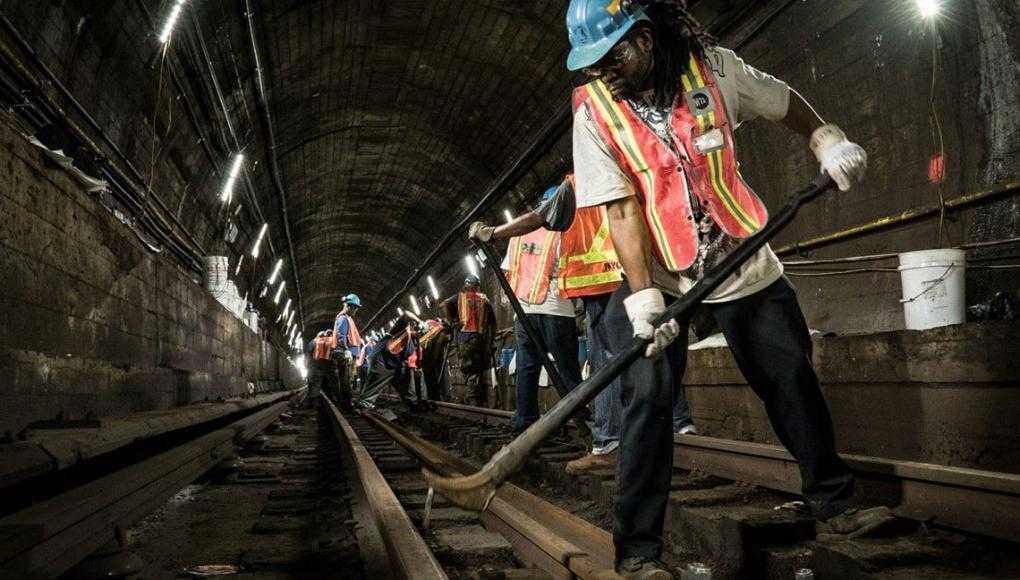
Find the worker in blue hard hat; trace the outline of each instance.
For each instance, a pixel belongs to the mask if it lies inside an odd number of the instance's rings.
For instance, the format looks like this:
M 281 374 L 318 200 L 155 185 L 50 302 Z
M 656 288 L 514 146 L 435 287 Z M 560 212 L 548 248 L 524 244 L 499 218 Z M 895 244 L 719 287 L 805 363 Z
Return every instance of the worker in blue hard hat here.
M 334 352 L 337 366 L 337 371 L 341 394 L 339 403 L 344 406 L 350 406 L 356 374 L 355 361 L 359 355 L 364 343 L 353 316 L 362 305 L 358 294 L 348 294 L 342 298 L 342 307 L 335 319 L 333 331 L 335 342 Z
M 624 277 L 603 318 L 611 336 L 611 350 L 622 351 L 634 336 L 653 340 L 643 357 L 622 376 L 623 421 L 614 535 L 618 572 L 629 577 L 670 577 L 657 561 L 662 549 L 662 531 L 672 463 L 672 438 L 668 419 L 673 393 L 669 387 L 673 358 L 656 356 L 675 340 L 686 341 L 688 320 L 652 325 L 665 309 L 662 287 L 687 291 L 745 239 L 761 229 L 769 217 L 766 208 L 739 173 L 733 133 L 737 126 L 760 117 L 780 122 L 806 138 L 821 167 L 844 192 L 864 177 L 867 155 L 836 126 L 822 121 L 806 101 L 782 81 L 755 69 L 703 31 L 681 0 L 570 0 L 566 21 L 571 48 L 566 67 L 586 74 L 590 81 L 574 91 L 573 157 L 578 207 L 605 206 Z M 765 246 L 706 300 L 747 380 L 763 400 L 776 434 L 800 463 L 804 495 L 825 533 L 860 534 L 892 520 L 887 508 L 852 511 L 853 478 L 836 451 L 831 417 L 811 364 L 811 341 L 795 294 L 771 248 Z

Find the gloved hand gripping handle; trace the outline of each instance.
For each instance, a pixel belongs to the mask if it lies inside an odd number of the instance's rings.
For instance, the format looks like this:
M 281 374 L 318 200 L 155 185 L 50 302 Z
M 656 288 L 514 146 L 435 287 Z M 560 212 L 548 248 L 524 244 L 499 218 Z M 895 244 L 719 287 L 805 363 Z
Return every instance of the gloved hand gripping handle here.
M 559 401 L 524 432 L 497 452 L 481 470 L 472 475 L 453 478 L 441 477 L 427 470 L 423 470 L 427 483 L 456 505 L 469 509 L 481 511 L 486 508 L 500 485 L 522 466 L 527 457 L 549 436 L 555 433 L 572 414 L 590 401 L 638 358 L 642 356 L 649 341 L 635 338 L 627 349 L 608 360 L 606 364 Z M 739 246 L 680 299 L 673 303 L 654 324 L 659 325 L 671 319 L 683 317 L 706 298 L 724 281 L 791 221 L 802 205 L 836 185 L 827 174 L 821 174 L 801 190 L 757 233 Z

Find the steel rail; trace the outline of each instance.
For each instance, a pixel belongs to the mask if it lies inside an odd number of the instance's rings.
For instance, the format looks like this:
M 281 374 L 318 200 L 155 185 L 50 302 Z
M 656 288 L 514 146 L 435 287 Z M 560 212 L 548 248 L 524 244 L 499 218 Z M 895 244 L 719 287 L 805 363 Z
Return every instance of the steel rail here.
M 1020 474 L 973 469 L 860 455 L 840 454 L 856 475 L 861 495 L 873 500 L 891 502 L 895 512 L 902 517 L 932 522 L 951 528 L 1016 542 L 1020 534 Z M 722 477 L 792 494 L 801 494 L 801 481 L 798 463 L 784 448 L 774 445 L 692 435 L 674 435 L 674 465 L 688 470 L 698 470 Z M 501 424 L 509 421 L 508 412 L 459 404 L 435 402 L 440 413 L 460 418 L 481 417 Z
M 621 578 L 612 571 L 615 551 L 611 536 L 608 532 L 512 484 L 506 484 L 500 488 L 487 510 L 478 515 L 485 527 L 502 535 L 513 546 L 515 553 L 530 565 L 541 569 L 554 578 L 570 579 L 574 578 L 610 580 Z M 436 445 L 422 439 L 374 413 L 370 412 L 362 414 L 374 426 L 385 433 L 431 469 L 448 476 L 472 473 L 478 468 Z
M 224 459 L 233 455 L 235 446 L 261 432 L 287 408 L 288 401 L 280 401 L 218 430 L 0 519 L 0 578 L 56 578 L 109 541 L 116 539 L 118 533 L 156 509 L 170 497 Z
M 362 524 L 371 524 L 371 530 L 362 525 L 357 533 L 368 577 L 387 577 L 420 580 L 447 580 L 447 575 L 415 527 L 403 507 L 351 425 L 327 397 L 319 397 L 334 433 L 341 443 L 350 461 L 345 462 L 352 483 L 356 483 L 356 511 L 363 510 L 359 519 Z M 370 557 L 365 552 L 381 552 Z M 384 544 L 382 550 L 377 547 L 378 543 Z

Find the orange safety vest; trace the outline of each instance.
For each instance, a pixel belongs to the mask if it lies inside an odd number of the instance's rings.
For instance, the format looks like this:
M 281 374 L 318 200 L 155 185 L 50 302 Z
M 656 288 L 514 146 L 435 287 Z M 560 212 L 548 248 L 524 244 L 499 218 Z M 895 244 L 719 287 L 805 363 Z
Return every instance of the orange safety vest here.
M 574 108 L 587 104 L 602 138 L 616 158 L 619 165 L 637 186 L 644 206 L 644 215 L 658 259 L 670 271 L 680 271 L 690 266 L 697 255 L 698 236 L 689 199 L 691 194 L 727 235 L 737 238 L 749 237 L 762 228 L 768 218 L 766 207 L 741 177 L 736 159 L 733 129 L 728 120 L 725 104 L 713 73 L 702 60 L 692 54 L 688 69 L 681 77 L 681 86 L 669 121 L 676 144 L 684 153 L 682 160 L 638 117 L 628 103 L 614 101 L 606 85 L 598 79 L 574 90 Z
M 349 347 L 361 347 L 364 343 L 359 331 L 353 318 L 348 315 L 341 315 L 346 317 L 348 322 L 347 337 L 347 343 Z M 334 347 L 337 342 L 334 335 Z
M 488 302 L 486 295 L 482 293 L 474 291 L 462 291 L 459 293 L 458 314 L 461 325 L 461 332 L 471 332 L 480 333 L 484 332 L 485 320 L 485 306 Z
M 561 294 L 568 298 L 603 295 L 614 291 L 622 284 L 623 272 L 610 235 L 607 212 L 604 206 L 594 207 L 578 208 L 570 228 L 561 237 L 558 284 Z
M 512 238 L 507 251 L 510 257 L 508 281 L 518 299 L 529 304 L 541 304 L 545 302 L 548 293 L 553 266 L 555 262 L 561 234 L 540 227 L 527 235 Z
M 331 359 L 331 352 L 334 347 L 334 341 L 332 336 L 323 336 L 315 338 L 315 345 L 313 358 L 316 360 L 325 360 L 327 361 Z

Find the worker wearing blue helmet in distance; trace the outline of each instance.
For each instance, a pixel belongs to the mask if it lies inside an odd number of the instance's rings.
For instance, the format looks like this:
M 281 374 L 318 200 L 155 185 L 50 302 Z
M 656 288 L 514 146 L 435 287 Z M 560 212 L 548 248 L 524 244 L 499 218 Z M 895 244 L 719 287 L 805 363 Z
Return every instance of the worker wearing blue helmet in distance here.
M 342 298 L 342 308 L 335 318 L 333 331 L 335 348 L 334 353 L 337 365 L 337 371 L 340 388 L 340 405 L 350 408 L 353 389 L 356 376 L 356 370 L 354 362 L 358 357 L 364 344 L 354 317 L 361 305 L 360 297 L 356 294 L 348 294 Z

